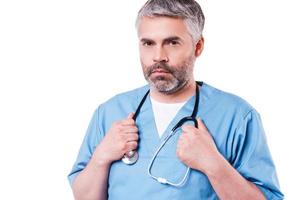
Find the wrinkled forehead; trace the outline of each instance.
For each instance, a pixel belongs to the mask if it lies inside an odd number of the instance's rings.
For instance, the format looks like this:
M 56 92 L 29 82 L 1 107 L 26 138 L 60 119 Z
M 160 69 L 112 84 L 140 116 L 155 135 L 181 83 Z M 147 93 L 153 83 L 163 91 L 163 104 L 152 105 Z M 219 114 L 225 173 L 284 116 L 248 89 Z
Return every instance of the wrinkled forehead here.
M 162 16 L 157 16 L 159 17 L 142 17 L 140 20 L 138 28 L 138 35 L 139 39 L 143 38 L 147 38 L 153 40 L 162 40 L 166 38 L 173 37 L 177 37 L 183 40 L 185 40 L 190 39 L 190 35 L 188 31 L 185 23 L 183 19 L 179 18 L 166 17 Z

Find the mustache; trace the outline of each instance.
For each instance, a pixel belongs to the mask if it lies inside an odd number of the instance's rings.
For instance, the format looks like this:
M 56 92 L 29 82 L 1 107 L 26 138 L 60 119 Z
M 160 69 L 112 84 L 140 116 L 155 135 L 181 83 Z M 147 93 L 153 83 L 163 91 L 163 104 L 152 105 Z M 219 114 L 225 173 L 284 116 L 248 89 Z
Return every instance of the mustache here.
M 173 74 L 174 72 L 174 71 L 171 66 L 170 66 L 164 62 L 158 62 L 160 63 L 156 63 L 150 66 L 149 67 L 147 71 L 147 76 L 150 76 L 155 70 L 160 69 L 161 69 L 169 73 Z

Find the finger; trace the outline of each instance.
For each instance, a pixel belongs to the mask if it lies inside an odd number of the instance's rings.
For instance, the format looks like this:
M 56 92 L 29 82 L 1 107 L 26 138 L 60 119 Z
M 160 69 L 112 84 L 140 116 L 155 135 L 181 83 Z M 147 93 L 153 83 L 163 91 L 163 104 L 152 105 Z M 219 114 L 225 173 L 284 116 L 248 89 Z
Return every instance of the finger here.
M 184 139 L 190 135 L 193 131 L 182 131 L 181 135 L 180 133 L 179 139 L 183 140 Z
M 129 151 L 137 149 L 137 142 L 135 141 L 131 141 L 126 143 L 127 152 L 129 152 Z
M 180 134 L 179 138 L 185 137 L 188 133 L 188 131 L 182 130 L 181 134 Z
M 197 118 L 198 125 L 198 129 L 207 130 L 207 128 L 204 123 L 200 118 Z
M 181 135 L 178 140 L 177 143 L 177 147 L 180 147 L 182 145 L 183 141 L 184 138 L 181 136 L 183 135 Z
M 134 115 L 134 113 L 132 112 L 128 114 L 130 115 L 127 116 L 127 119 L 132 119 Z
M 128 119 L 130 118 L 122 120 L 121 119 L 121 124 L 122 126 L 135 125 L 135 122 L 132 118 Z
M 126 134 L 124 137 L 127 142 L 136 141 L 140 138 L 139 137 L 138 134 L 134 133 L 128 133 L 130 134 Z
M 135 125 L 135 122 L 133 118 L 134 114 L 135 113 L 129 113 L 126 119 L 121 120 L 120 123 L 122 126 L 133 125 Z
M 132 125 L 126 125 L 128 126 L 123 126 L 121 127 L 121 131 L 125 133 L 137 133 L 138 132 L 138 128 L 136 126 Z
M 182 131 L 185 132 L 193 131 L 195 128 L 193 125 L 188 125 L 186 124 L 182 126 Z

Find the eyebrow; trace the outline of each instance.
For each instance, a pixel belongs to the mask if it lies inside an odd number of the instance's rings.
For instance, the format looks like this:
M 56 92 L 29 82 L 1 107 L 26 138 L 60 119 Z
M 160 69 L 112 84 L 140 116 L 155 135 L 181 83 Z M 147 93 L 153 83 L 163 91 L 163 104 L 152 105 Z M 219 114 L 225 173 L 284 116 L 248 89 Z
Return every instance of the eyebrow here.
M 180 37 L 176 36 L 171 36 L 169 37 L 168 37 L 164 39 L 163 40 L 163 44 L 173 41 L 183 41 Z M 151 39 L 145 38 L 141 38 L 140 42 L 150 42 L 155 43 L 155 41 Z

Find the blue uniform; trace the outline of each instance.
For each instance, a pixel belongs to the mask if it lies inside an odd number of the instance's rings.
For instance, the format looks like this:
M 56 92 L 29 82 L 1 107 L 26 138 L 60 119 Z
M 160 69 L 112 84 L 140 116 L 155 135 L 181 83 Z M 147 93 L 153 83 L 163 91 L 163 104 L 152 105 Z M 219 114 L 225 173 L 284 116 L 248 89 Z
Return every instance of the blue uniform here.
M 200 92 L 199 110 L 197 114 L 197 118 L 201 118 L 212 136 L 219 151 L 238 172 L 244 177 L 258 186 L 262 191 L 267 199 L 283 199 L 283 195 L 280 191 L 275 169 L 266 141 L 265 135 L 259 114 L 255 109 L 244 100 L 232 94 L 221 91 L 203 82 Z M 178 188 L 168 185 L 161 184 L 149 176 L 147 170 L 151 159 L 155 151 L 162 141 L 170 132 L 174 125 L 182 118 L 186 116 L 190 116 L 194 108 L 195 96 L 191 97 L 179 111 L 160 139 L 157 131 L 150 99 L 149 94 L 136 120 L 136 124 L 139 130 L 139 141 L 138 146 L 139 160 L 133 165 L 127 165 L 119 161 L 114 162 L 111 166 L 109 174 L 108 187 L 108 194 L 110 200 L 129 199 L 133 200 L 148 199 L 152 200 L 163 199 L 211 200 L 218 198 L 209 181 L 206 175 L 196 170 L 191 170 L 187 181 L 184 186 Z M 82 144 L 76 161 L 68 177 L 71 184 L 80 171 L 85 168 L 96 147 L 103 138 L 111 126 L 113 122 L 126 118 L 130 112 L 134 112 L 144 95 L 149 89 L 149 84 L 140 88 L 124 93 L 117 95 L 99 106 L 94 113 Z M 180 129 L 167 143 L 163 148 L 156 159 L 151 172 L 156 176 L 163 177 L 173 182 L 177 182 L 181 180 L 187 167 L 176 158 L 176 151 L 177 141 L 180 134 Z

